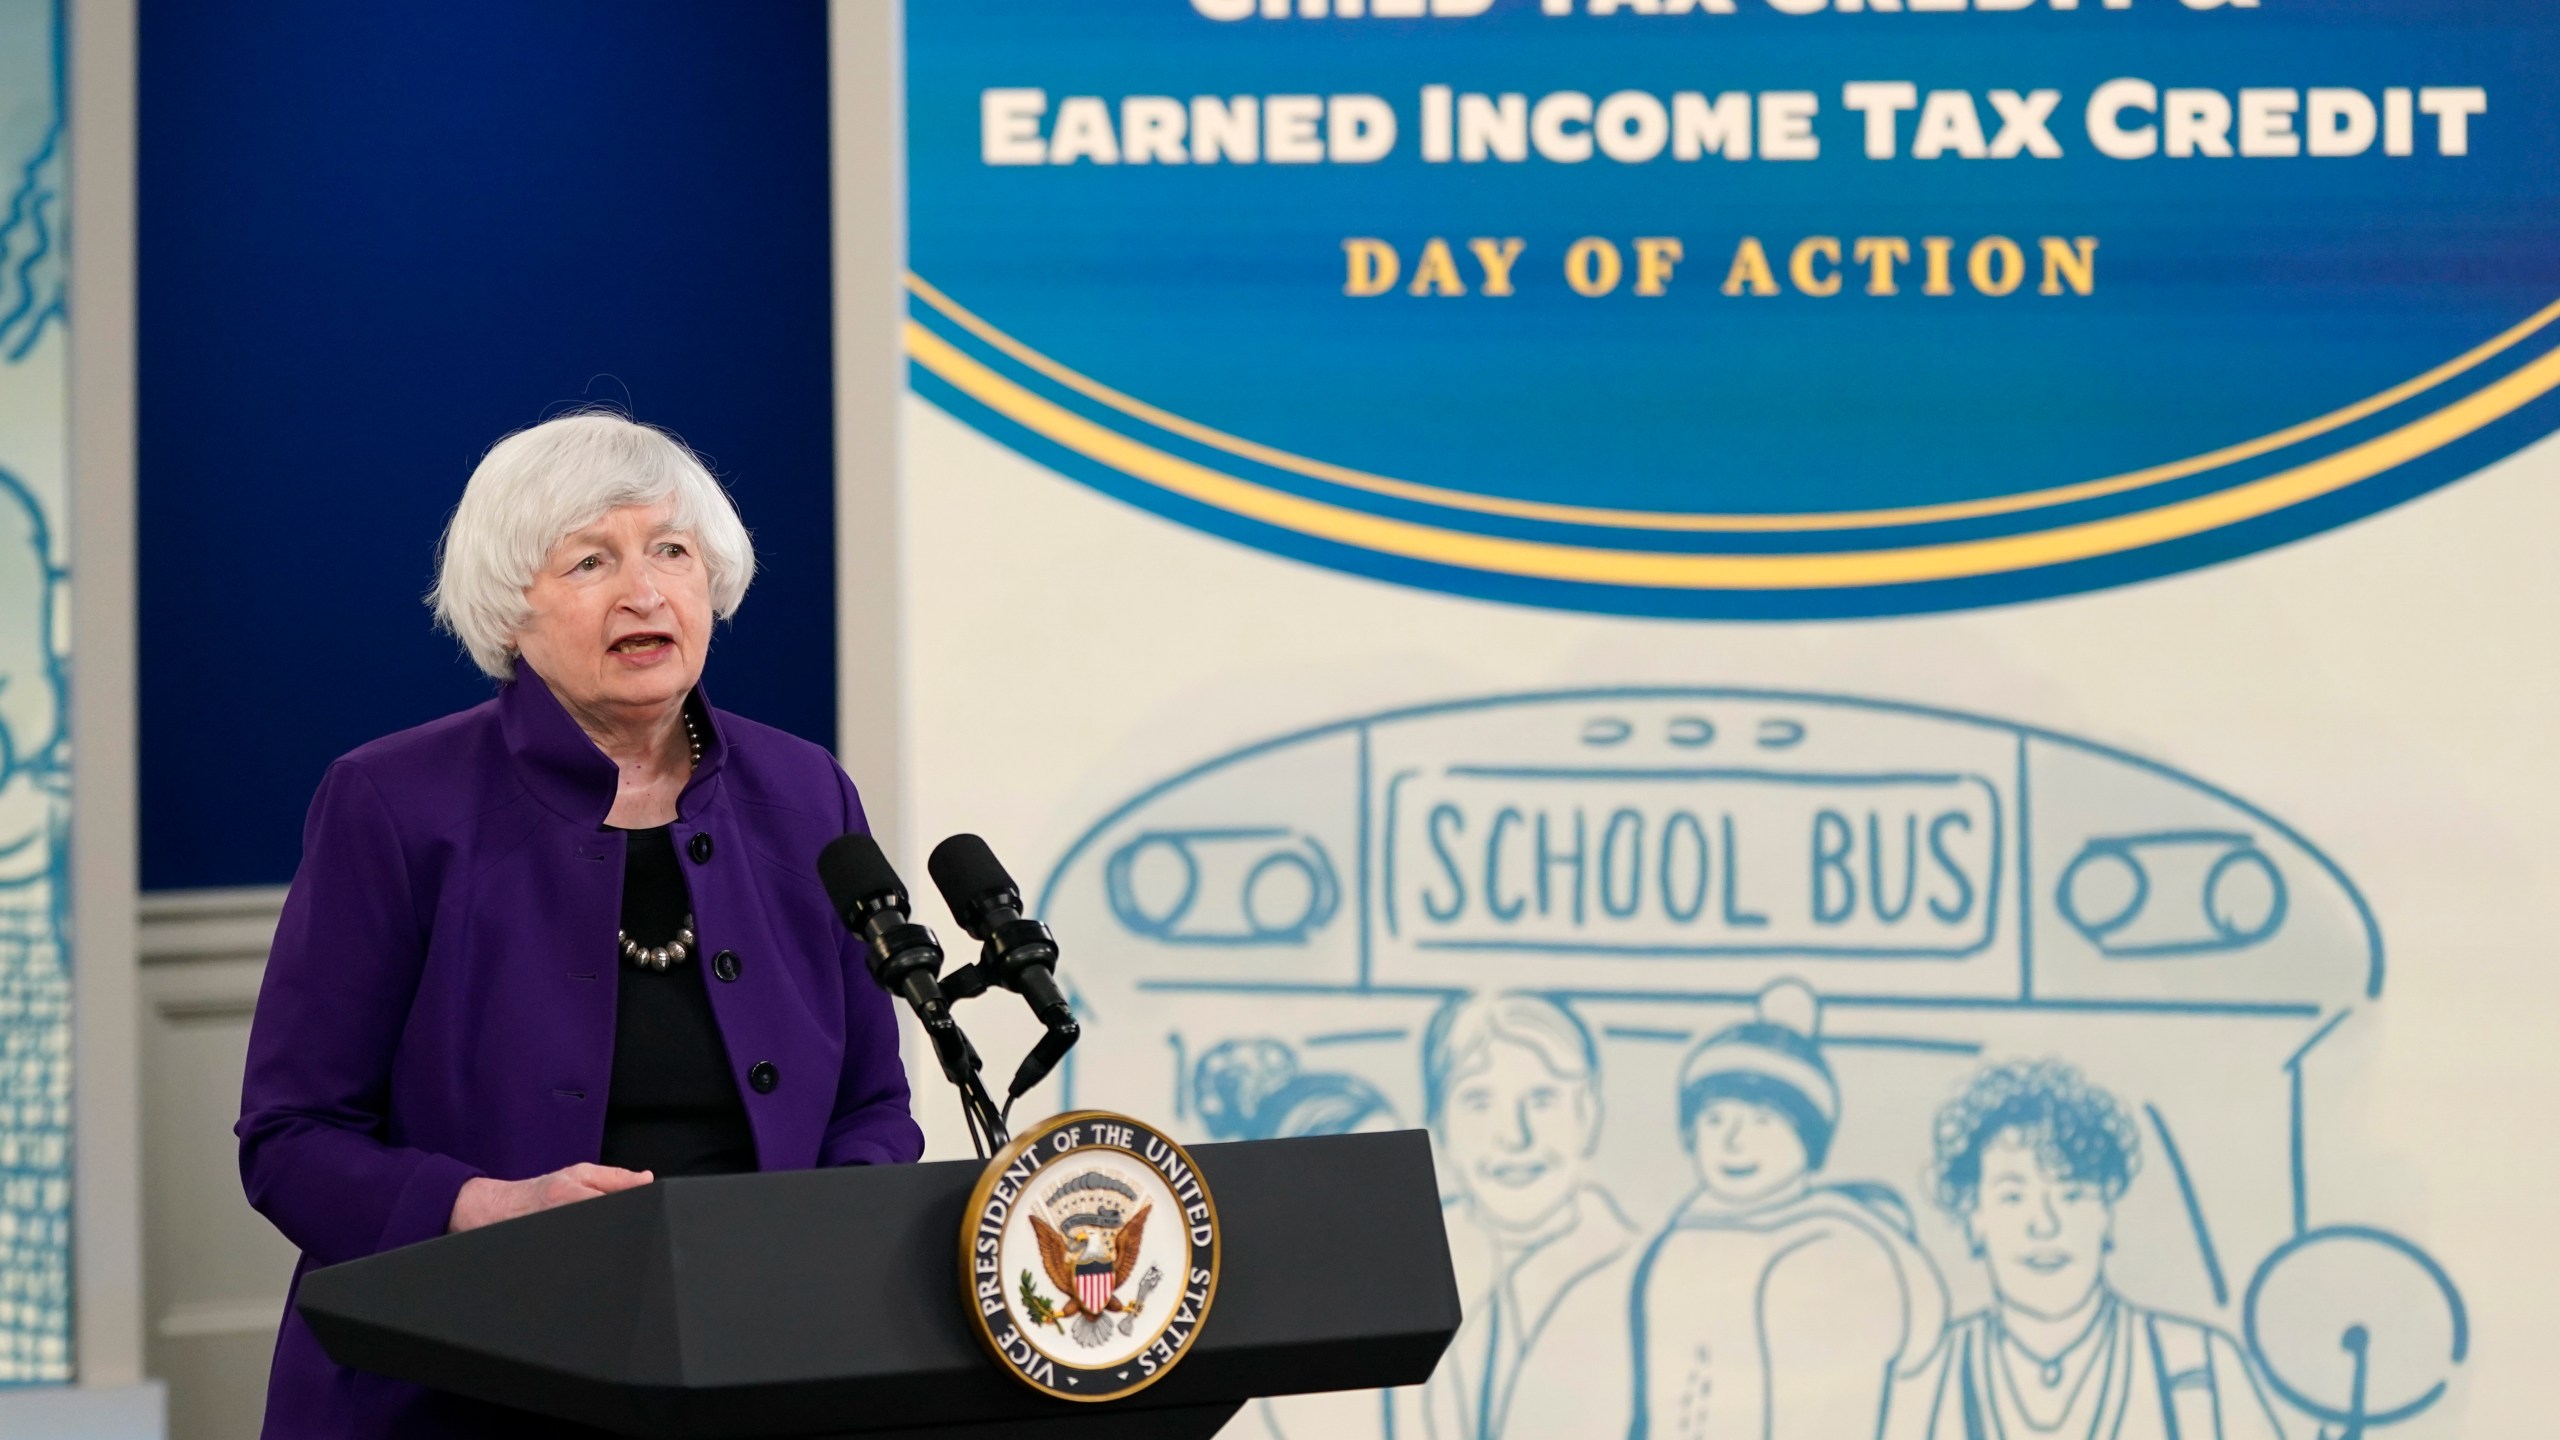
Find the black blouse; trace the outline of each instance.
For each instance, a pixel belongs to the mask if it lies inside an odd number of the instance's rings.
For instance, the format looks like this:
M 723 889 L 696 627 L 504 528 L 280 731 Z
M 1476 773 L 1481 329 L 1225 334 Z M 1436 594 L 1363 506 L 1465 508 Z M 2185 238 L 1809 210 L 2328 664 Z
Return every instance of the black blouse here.
M 710 945 L 698 942 L 687 962 L 660 973 L 631 964 L 617 950 L 612 960 L 618 971 L 615 1044 L 601 1162 L 662 1177 L 746 1172 L 758 1169 L 754 1140 L 741 1095 L 711 1007 L 704 971 Z M 675 939 L 692 907 L 669 827 L 629 831 L 620 927 L 639 944 L 658 945 Z

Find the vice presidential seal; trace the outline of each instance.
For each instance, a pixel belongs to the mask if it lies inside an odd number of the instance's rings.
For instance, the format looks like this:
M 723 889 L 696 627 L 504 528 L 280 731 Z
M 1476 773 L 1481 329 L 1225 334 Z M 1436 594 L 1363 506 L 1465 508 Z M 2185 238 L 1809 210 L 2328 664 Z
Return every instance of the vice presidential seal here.
M 1161 1378 L 1186 1354 L 1205 1319 L 1216 1289 L 1220 1241 L 1215 1203 L 1188 1154 L 1168 1136 L 1137 1120 L 1108 1112 L 1084 1111 L 1058 1115 L 1022 1135 L 991 1160 L 972 1193 L 961 1238 L 961 1268 L 975 1334 L 1003 1367 L 1032 1388 L 1069 1401 L 1109 1401 L 1135 1392 Z

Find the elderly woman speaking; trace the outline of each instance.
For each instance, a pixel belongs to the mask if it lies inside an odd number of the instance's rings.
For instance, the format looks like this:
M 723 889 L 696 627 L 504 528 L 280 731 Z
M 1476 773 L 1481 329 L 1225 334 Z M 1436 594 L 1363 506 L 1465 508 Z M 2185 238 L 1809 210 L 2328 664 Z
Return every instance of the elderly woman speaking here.
M 318 788 L 256 1009 L 237 1135 L 248 1199 L 301 1250 L 300 1271 L 679 1175 L 915 1161 L 920 1152 L 891 1009 L 821 889 L 813 862 L 827 840 L 866 827 L 854 786 L 822 748 L 712 707 L 699 682 L 714 623 L 738 607 L 755 567 L 748 537 L 726 493 L 688 449 L 660 431 L 611 414 L 561 417 L 500 440 L 473 474 L 443 540 L 433 607 L 500 689 L 493 701 L 363 746 L 334 763 Z M 267 1436 L 485 1435 L 509 1428 L 510 1415 L 332 1364 L 288 1303 L 270 1379 Z

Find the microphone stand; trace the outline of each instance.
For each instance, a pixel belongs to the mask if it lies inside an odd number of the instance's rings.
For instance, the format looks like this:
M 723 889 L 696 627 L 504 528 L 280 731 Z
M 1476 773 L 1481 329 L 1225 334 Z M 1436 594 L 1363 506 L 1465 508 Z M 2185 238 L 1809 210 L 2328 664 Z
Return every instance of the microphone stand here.
M 1014 946 L 992 935 L 981 959 L 941 979 L 942 996 L 952 1003 L 978 996 L 993 988 L 1019 988 L 1005 980 L 1008 969 L 1039 972 L 1033 986 L 1046 992 L 1032 1007 L 1044 1026 L 1044 1034 L 1019 1065 L 997 1119 L 1000 1128 L 1009 1118 L 1011 1104 L 1047 1075 L 1080 1038 L 1080 1026 L 1050 980 L 1045 964 L 1007 964 Z M 1024 941 L 1047 941 L 1047 930 L 1035 922 L 1026 922 L 1032 933 L 1021 936 Z M 1055 957 L 1054 941 L 1049 943 L 1045 959 Z
M 954 1002 L 999 986 L 1019 994 L 1043 1024 L 1045 1033 L 1014 1074 L 999 1121 L 1008 1118 L 1011 1104 L 1047 1076 L 1078 1040 L 1081 1030 L 1053 973 L 1060 954 L 1056 939 L 1044 923 L 1023 914 L 1020 891 L 981 836 L 960 833 L 946 838 L 930 855 L 928 869 L 949 910 L 969 936 L 981 942 L 980 959 L 949 977 L 944 993 Z
M 934 1020 L 919 1016 L 935 1049 L 945 1076 L 958 1092 L 973 1144 L 980 1158 L 988 1158 L 1010 1142 L 1005 1119 L 1010 1104 L 999 1110 L 982 1081 L 980 1056 L 946 1008 Z
M 982 1083 L 980 1056 L 948 1008 L 952 993 L 937 984 L 935 976 L 944 958 L 938 942 L 927 927 L 908 921 L 904 893 L 889 891 L 855 900 L 851 926 L 873 952 L 873 977 L 892 994 L 904 999 L 929 1039 L 945 1077 L 959 1094 L 972 1143 L 981 1158 L 988 1158 L 1010 1141 L 1004 1114 Z
M 945 956 L 931 929 L 913 921 L 907 890 L 875 840 L 866 832 L 851 832 L 829 843 L 819 854 L 816 867 L 831 908 L 865 946 L 872 979 L 892 995 L 903 1000 L 926 1032 L 945 1076 L 959 1093 L 973 1145 L 983 1160 L 1009 1142 L 1004 1111 L 997 1107 L 982 1082 L 980 1056 L 951 1015 L 948 999 L 936 981 Z

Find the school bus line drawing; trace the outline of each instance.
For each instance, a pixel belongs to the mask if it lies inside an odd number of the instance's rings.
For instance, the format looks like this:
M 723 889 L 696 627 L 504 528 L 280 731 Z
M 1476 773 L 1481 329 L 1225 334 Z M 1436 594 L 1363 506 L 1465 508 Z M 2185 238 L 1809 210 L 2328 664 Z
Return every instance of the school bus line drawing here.
M 1306 1397 L 1254 1407 L 1245 1423 L 1278 1436 L 1806 1435 L 1843 1433 L 1816 1395 L 1854 1396 L 1884 1440 L 2016 1432 L 2342 1437 L 2457 1411 L 2470 1325 L 2457 1286 L 2416 1241 L 2355 1211 L 2354 1159 L 2318 1110 L 2353 1060 L 2335 1038 L 2385 995 L 2383 930 L 2348 874 L 2303 834 L 2231 792 L 2142 756 L 2041 728 L 1896 700 L 1734 688 L 1633 687 L 1477 697 L 1357 717 L 1249 745 L 1155 783 L 1093 824 L 1053 865 L 1036 906 L 1069 943 L 1087 1024 L 1115 1040 L 1072 1057 L 1064 1099 L 1165 1114 L 1200 1138 L 1267 1138 L 1423 1123 L 1435 1136 L 1468 1321 L 1432 1386 L 1392 1395 Z

